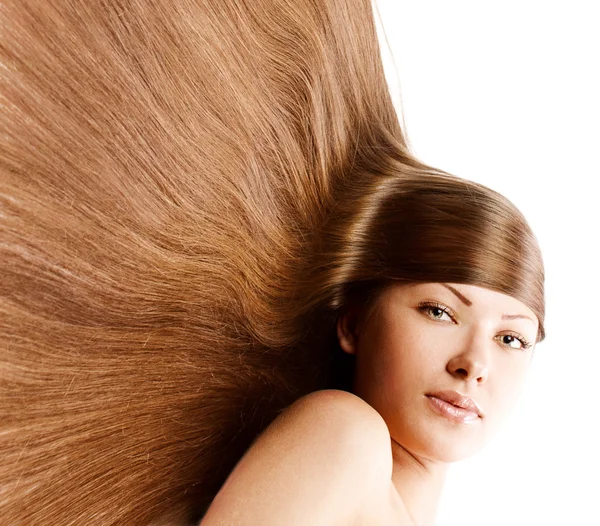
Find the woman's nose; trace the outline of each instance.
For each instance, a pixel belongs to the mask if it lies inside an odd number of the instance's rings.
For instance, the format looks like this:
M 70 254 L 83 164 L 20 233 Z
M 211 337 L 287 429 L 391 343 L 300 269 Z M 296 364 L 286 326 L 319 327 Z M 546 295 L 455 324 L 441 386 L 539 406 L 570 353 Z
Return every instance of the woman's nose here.
M 474 381 L 479 384 L 485 383 L 489 375 L 489 357 L 486 349 L 482 347 L 482 343 L 471 342 L 462 352 L 458 353 L 450 359 L 447 365 L 448 372 L 453 376 L 469 382 Z

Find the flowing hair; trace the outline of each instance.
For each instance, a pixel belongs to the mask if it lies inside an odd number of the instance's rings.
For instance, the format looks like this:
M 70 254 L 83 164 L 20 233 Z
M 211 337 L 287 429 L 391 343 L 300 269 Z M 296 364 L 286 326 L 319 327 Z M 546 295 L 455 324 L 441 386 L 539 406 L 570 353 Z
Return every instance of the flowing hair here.
M 5 0 L 0 6 L 0 471 L 0 516 L 4 524 L 29 526 L 47 524 L 183 524 L 197 519 L 258 433 L 297 397 L 335 383 L 336 367 L 332 330 L 342 305 L 395 279 L 449 280 L 479 284 L 510 293 L 530 306 L 543 322 L 543 270 L 534 237 L 516 210 L 497 194 L 421 163 L 410 151 L 385 79 L 370 0 L 62 0 Z

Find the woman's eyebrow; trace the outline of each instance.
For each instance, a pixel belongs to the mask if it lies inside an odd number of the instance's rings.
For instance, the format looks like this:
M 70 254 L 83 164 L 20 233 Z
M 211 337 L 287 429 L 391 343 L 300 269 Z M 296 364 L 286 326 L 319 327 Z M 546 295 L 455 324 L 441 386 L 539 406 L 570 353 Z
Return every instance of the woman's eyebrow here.
M 522 319 L 526 319 L 530 321 L 535 324 L 535 322 L 531 317 L 524 315 L 519 314 L 513 315 L 504 314 L 502 317 L 503 320 Z
M 465 305 L 470 306 L 472 305 L 472 302 L 457 290 L 451 286 L 444 283 L 440 283 L 458 297 Z M 511 315 L 507 314 L 503 314 L 502 317 L 503 320 L 522 319 L 526 319 L 530 321 L 535 324 L 535 321 L 530 317 L 525 315 L 519 314 Z
M 470 306 L 472 305 L 472 302 L 458 291 L 456 289 L 449 285 L 444 283 L 440 283 L 448 289 L 460 299 L 465 305 Z

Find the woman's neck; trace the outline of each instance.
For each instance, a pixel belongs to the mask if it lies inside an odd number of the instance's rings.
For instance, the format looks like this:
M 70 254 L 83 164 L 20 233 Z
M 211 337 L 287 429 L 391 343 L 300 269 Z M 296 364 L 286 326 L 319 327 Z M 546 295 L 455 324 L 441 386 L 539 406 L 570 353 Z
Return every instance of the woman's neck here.
M 416 456 L 404 448 L 392 439 L 392 450 L 393 464 L 392 481 L 416 526 L 434 526 L 438 507 L 445 481 L 448 465 L 440 462 L 436 462 Z

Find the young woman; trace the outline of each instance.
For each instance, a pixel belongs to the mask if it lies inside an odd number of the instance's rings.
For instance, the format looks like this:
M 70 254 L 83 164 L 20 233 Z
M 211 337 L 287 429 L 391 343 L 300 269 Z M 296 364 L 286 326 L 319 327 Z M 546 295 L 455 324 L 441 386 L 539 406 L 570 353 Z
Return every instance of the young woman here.
M 543 337 L 543 272 L 537 244 L 521 215 L 499 194 L 423 164 L 410 152 L 387 88 L 370 0 L 236 0 L 113 2 L 4 2 L 0 11 L 0 263 L 0 516 L 5 524 L 178 525 L 196 523 L 210 503 L 205 523 L 375 523 L 391 517 L 427 523 L 443 480 L 444 464 L 478 448 L 508 405 L 531 350 L 516 349 L 521 341 L 532 344 Z
M 488 440 L 516 401 L 536 343 L 544 338 L 544 273 L 538 245 L 524 218 L 505 198 L 477 184 L 447 176 L 395 177 L 391 176 L 371 188 L 365 187 L 350 198 L 323 246 L 329 284 L 339 280 L 331 303 L 323 309 L 321 320 L 328 320 L 328 313 L 336 313 L 335 335 L 338 351 L 354 358 L 350 367 L 333 362 L 332 375 L 351 392 L 327 389 L 305 396 L 283 413 L 250 448 L 216 497 L 202 524 L 382 524 L 433 525 L 448 464 L 473 454 Z

